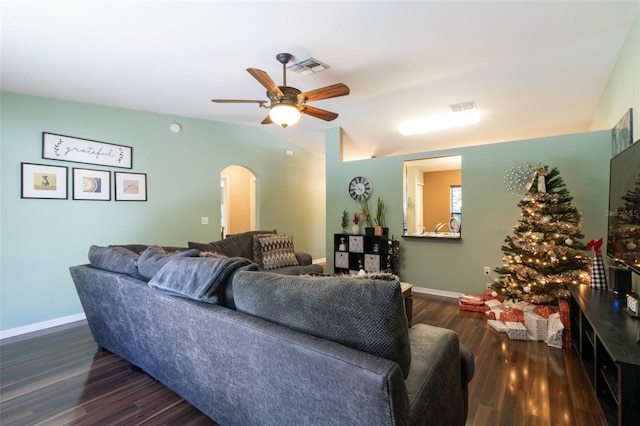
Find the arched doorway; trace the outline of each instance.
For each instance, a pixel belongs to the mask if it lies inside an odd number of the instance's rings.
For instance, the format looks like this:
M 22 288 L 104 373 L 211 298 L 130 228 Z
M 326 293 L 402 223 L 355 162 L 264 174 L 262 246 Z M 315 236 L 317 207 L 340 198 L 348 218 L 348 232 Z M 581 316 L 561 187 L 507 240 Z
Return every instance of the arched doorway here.
M 220 176 L 221 198 L 221 238 L 225 238 L 227 234 L 235 234 L 256 229 L 256 177 L 250 170 L 245 167 L 238 165 L 233 165 L 227 167 L 221 171 Z

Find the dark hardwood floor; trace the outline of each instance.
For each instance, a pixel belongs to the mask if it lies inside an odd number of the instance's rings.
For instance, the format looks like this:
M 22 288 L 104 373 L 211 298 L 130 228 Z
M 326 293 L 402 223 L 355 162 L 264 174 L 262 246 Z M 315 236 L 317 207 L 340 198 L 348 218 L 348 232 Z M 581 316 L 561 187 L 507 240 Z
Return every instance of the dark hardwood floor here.
M 108 352 L 98 352 L 86 324 L 26 340 L 3 343 L 0 348 L 0 424 L 7 426 L 29 425 L 212 425 L 216 424 L 161 384 L 144 374 L 132 371 L 127 362 Z M 476 372 L 470 386 L 469 415 L 467 425 L 479 426 L 554 425 L 606 425 L 596 398 L 576 351 L 549 348 L 544 342 L 513 341 L 491 329 L 482 313 L 459 312 L 455 300 L 414 294 L 413 322 L 449 327 L 458 333 L 461 341 L 470 346 L 475 356 Z

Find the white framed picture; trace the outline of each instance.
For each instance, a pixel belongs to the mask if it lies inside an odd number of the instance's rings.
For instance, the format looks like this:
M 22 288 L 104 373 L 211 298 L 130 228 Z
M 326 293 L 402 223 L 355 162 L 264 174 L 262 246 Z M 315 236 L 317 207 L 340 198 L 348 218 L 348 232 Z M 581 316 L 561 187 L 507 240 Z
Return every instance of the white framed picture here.
M 68 168 L 63 166 L 54 166 L 39 164 L 27 163 L 23 162 L 21 165 L 21 198 L 59 199 L 68 199 L 68 189 L 67 178 Z
M 115 201 L 147 201 L 147 177 L 146 173 L 136 173 L 114 172 L 115 192 Z
M 111 200 L 111 180 L 110 171 L 97 170 L 80 168 L 73 168 L 73 200 L 92 200 L 107 201 Z

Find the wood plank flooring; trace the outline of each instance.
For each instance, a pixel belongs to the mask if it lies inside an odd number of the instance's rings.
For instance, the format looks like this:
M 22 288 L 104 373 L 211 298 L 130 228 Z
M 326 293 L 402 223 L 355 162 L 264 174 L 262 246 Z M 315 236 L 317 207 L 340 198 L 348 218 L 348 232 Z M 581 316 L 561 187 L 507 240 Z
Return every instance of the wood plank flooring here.
M 127 362 L 112 354 L 98 351 L 87 326 L 84 325 L 27 340 L 3 343 L 0 348 L 0 422 L 3 426 L 64 425 L 217 425 L 164 386 L 146 375 L 132 371 Z M 606 424 L 576 350 L 562 350 L 550 348 L 543 342 L 512 341 L 488 327 L 483 313 L 459 312 L 455 300 L 413 293 L 413 322 L 442 326 L 456 330 L 462 342 L 470 346 L 475 356 L 476 370 L 470 389 L 468 426 L 525 426 L 550 425 L 601 426 Z

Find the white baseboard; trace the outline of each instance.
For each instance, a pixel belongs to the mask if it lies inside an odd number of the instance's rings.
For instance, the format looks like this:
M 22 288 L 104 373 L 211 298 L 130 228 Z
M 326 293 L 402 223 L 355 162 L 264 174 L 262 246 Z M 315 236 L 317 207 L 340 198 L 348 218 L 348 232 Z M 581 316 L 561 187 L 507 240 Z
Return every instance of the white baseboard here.
M 45 321 L 5 330 L 0 331 L 0 340 L 47 329 L 50 328 L 75 322 L 79 321 L 86 320 L 86 315 L 83 313 L 67 316 Z
M 449 291 L 434 289 L 425 288 L 419 287 L 414 286 L 411 291 L 415 293 L 427 294 L 457 299 L 458 297 L 463 296 L 464 293 L 453 292 Z
M 324 258 L 313 259 L 312 263 L 315 264 L 326 264 L 326 257 Z

